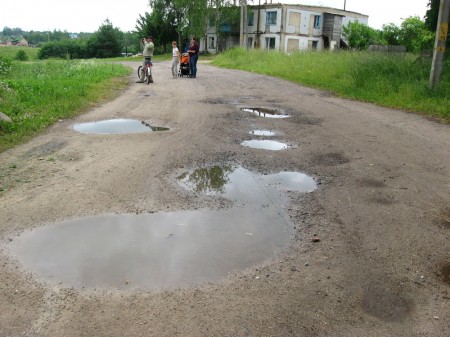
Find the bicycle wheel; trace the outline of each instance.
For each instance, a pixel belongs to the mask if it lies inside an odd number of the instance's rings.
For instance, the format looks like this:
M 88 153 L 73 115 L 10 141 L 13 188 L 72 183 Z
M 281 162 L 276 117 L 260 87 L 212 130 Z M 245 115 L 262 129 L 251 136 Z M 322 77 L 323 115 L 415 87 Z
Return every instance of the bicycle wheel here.
M 141 76 L 142 66 L 143 65 L 139 66 L 137 71 L 138 79 L 141 80 Z
M 152 77 L 150 67 L 147 66 L 146 69 L 145 80 L 147 84 L 154 82 L 152 81 Z

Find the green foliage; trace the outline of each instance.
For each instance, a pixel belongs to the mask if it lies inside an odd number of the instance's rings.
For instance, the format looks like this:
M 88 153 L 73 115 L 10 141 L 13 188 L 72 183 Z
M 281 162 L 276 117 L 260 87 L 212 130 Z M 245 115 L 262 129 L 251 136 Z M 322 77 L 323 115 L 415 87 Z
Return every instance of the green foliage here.
M 431 60 L 411 54 L 392 54 L 361 52 L 301 52 L 289 55 L 272 51 L 253 50 L 247 51 L 239 48 L 235 48 L 217 56 L 213 61 L 214 65 L 262 73 L 318 88 L 329 90 L 344 97 L 371 102 L 386 106 L 419 112 L 431 116 L 436 117 L 446 122 L 450 122 L 450 64 L 447 63 L 441 76 L 441 85 L 437 91 L 428 90 L 429 72 L 431 68 Z
M 87 45 L 87 53 L 89 57 L 102 58 L 108 58 L 113 57 L 120 56 L 121 50 L 121 46 L 120 42 L 121 38 L 119 28 L 114 28 L 112 24 L 109 20 L 105 20 L 105 21 L 91 39 L 88 40 Z
M 9 57 L 1 56 L 0 57 L 0 77 L 7 75 L 11 70 L 12 68 L 12 61 Z
M 426 29 L 425 23 L 417 16 L 413 16 L 408 18 L 403 21 L 401 25 L 400 36 L 400 44 L 406 47 L 407 51 L 414 52 L 419 52 L 427 50 L 432 50 L 434 41 L 434 34 Z
M 15 60 L 20 61 L 27 61 L 29 59 L 28 56 L 24 50 L 20 50 L 16 52 Z
M 111 79 L 128 75 L 131 70 L 119 64 L 108 64 L 91 61 L 69 61 L 54 60 L 50 61 L 42 61 L 31 63 L 21 63 L 0 80 L 0 110 L 12 119 L 14 123 L 0 123 L 0 152 L 33 136 L 46 127 L 63 118 L 67 118 L 75 115 L 87 107 L 93 102 L 97 101 L 108 93 L 107 89 L 116 86 L 117 82 L 111 81 Z M 125 76 L 124 85 L 128 83 Z
M 75 58 L 79 59 L 84 58 L 89 56 L 87 52 L 86 42 L 81 40 L 71 39 L 65 40 L 45 43 L 39 50 L 38 54 L 38 58 L 42 60 L 50 58 L 59 58 L 63 59 L 66 58 L 66 55 L 70 55 L 71 58 Z
M 425 25 L 428 30 L 435 32 L 437 27 L 438 16 L 439 12 L 440 0 L 429 0 L 428 3 L 428 9 L 425 16 Z
M 382 44 L 381 34 L 376 30 L 364 24 L 355 21 L 350 23 L 342 28 L 343 32 L 343 35 L 347 40 L 351 48 L 361 50 L 367 49 L 369 45 Z
M 383 27 L 382 28 L 382 36 L 387 45 L 400 45 L 400 38 L 401 30 L 399 27 L 392 23 L 381 26 Z

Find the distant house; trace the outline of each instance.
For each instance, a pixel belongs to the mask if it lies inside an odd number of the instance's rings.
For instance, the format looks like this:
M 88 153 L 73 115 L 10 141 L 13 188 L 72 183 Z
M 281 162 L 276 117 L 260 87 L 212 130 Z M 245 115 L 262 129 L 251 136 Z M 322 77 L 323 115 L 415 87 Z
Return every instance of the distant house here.
M 316 6 L 277 4 L 267 4 L 247 6 L 247 20 L 244 32 L 240 32 L 239 22 L 221 26 L 218 33 L 214 27 L 208 26 L 205 39 L 202 43 L 204 51 L 215 53 L 239 45 L 242 38 L 248 48 L 271 49 L 286 52 L 327 49 L 332 50 L 347 46 L 347 44 L 342 34 L 342 27 L 355 21 L 368 25 L 368 15 L 333 8 Z
M 78 39 L 78 34 L 74 33 L 70 33 L 69 36 L 70 39 Z
M 24 38 L 22 36 L 21 40 L 20 38 L 16 44 L 18 46 L 27 46 L 29 45 L 28 41 Z

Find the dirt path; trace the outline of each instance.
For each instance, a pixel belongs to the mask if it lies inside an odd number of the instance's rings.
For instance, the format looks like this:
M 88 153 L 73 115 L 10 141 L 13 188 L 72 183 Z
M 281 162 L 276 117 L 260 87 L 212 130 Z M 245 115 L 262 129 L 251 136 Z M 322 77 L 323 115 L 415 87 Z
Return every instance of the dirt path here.
M 445 336 L 450 334 L 450 154 L 450 128 L 412 114 L 332 97 L 328 94 L 269 77 L 237 71 L 218 69 L 200 62 L 197 79 L 171 79 L 170 63 L 162 62 L 154 66 L 155 84 L 136 84 L 134 74 L 126 91 L 114 101 L 95 108 L 75 120 L 63 120 L 29 143 L 0 154 L 0 185 L 8 190 L 0 193 L 0 336 L 196 336 Z M 229 207 L 223 200 L 184 191 L 173 178 L 183 170 L 199 168 L 219 163 L 236 163 L 250 171 L 268 174 L 287 170 L 306 173 L 317 181 L 319 187 L 312 193 L 290 193 L 283 210 L 295 225 L 295 234 L 285 252 L 247 270 L 238 270 L 223 279 L 193 287 L 159 291 L 135 291 L 71 288 L 38 280 L 32 271 L 25 271 L 8 248 L 24 232 L 66 219 L 102 214 L 145 213 Z M 111 118 L 132 118 L 146 121 L 152 125 L 169 127 L 170 131 L 125 135 L 88 135 L 74 132 L 72 124 Z M 253 129 L 269 129 L 278 132 L 274 138 L 292 145 L 287 151 L 252 150 L 239 144 L 253 137 L 247 133 Z M 292 116 L 285 119 L 261 118 L 238 109 L 253 106 L 275 108 Z

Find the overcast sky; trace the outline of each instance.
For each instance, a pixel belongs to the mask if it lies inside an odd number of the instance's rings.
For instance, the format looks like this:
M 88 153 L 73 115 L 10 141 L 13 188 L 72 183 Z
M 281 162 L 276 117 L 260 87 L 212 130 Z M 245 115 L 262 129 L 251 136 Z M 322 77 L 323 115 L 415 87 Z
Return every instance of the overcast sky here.
M 147 0 L 125 0 L 124 2 L 107 0 L 21 0 L 17 2 L 10 0 L 3 0 L 0 6 L 0 30 L 5 27 L 14 28 L 20 28 L 25 31 L 33 30 L 38 31 L 59 30 L 73 33 L 86 32 L 95 32 L 106 19 L 110 20 L 114 26 L 123 31 L 130 31 L 135 29 L 137 19 L 146 12 L 151 12 Z M 317 5 L 343 9 L 346 1 L 346 10 L 369 15 L 369 26 L 380 30 L 383 24 L 392 23 L 400 25 L 404 18 L 412 16 L 419 16 L 422 20 L 427 9 L 428 0 L 306 0 L 273 0 L 273 4 L 277 2 L 294 4 Z M 249 4 L 258 4 L 258 0 L 248 1 Z M 261 0 L 262 4 L 266 0 Z

